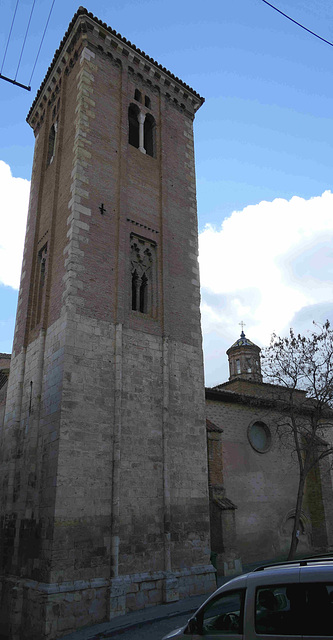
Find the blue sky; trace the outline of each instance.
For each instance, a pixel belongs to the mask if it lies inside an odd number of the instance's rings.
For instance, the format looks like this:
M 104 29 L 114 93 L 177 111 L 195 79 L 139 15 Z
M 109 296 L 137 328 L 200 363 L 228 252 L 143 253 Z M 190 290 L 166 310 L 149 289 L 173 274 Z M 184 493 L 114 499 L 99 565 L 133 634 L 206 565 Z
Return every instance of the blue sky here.
M 240 320 L 246 322 L 246 334 L 261 346 L 266 345 L 273 330 L 282 333 L 291 325 L 297 330 L 311 329 L 311 321 L 332 317 L 332 277 L 333 198 L 332 194 L 333 102 L 332 87 L 333 49 L 288 21 L 260 0 L 212 0 L 204 4 L 198 1 L 123 0 L 111 3 L 99 0 L 84 6 L 190 85 L 207 99 L 195 118 L 195 142 L 205 363 L 207 384 L 212 385 L 227 379 L 225 350 L 238 337 Z M 24 120 L 43 77 L 78 5 L 72 1 L 56 0 L 45 39 L 32 81 L 31 93 L 0 80 L 0 184 L 3 195 L 0 212 L 0 351 L 11 351 L 28 192 L 34 142 L 33 133 Z M 330 0 L 275 0 L 278 8 L 328 40 L 333 41 L 333 6 Z M 28 83 L 52 0 L 37 0 L 17 80 Z M 2 73 L 14 77 L 32 2 L 21 0 Z M 0 9 L 0 65 L 2 61 L 16 1 L 3 0 Z

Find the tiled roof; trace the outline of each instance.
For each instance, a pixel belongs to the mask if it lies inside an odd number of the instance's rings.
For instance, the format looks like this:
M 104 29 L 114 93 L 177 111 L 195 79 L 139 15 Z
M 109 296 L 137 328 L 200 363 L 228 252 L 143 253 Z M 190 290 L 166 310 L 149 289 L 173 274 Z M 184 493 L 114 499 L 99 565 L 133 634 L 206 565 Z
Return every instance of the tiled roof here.
M 243 346 L 248 346 L 255 347 L 260 350 L 261 349 L 246 337 L 243 331 L 242 330 L 240 338 L 235 341 L 232 346 L 228 349 L 227 354 L 229 350 L 233 348 L 237 348 Z
M 223 431 L 223 429 L 219 427 L 212 422 L 208 419 L 206 419 L 206 425 L 207 431 L 212 432 L 222 433 Z
M 222 510 L 233 510 L 237 509 L 237 507 L 232 501 L 225 497 L 221 498 L 222 497 L 216 498 L 217 497 L 213 498 L 213 502 Z
M 134 51 L 159 69 L 195 96 L 201 101 L 201 105 L 204 101 L 204 98 L 188 85 L 144 52 L 138 48 L 124 37 L 95 16 L 84 7 L 80 6 L 76 13 L 75 13 L 59 46 L 55 53 L 52 61 L 43 80 L 30 109 L 27 117 L 27 121 L 50 75 L 54 68 L 61 50 L 70 34 L 75 24 L 78 17 L 82 15 L 86 15 L 102 27 L 119 40 L 128 46 Z
M 9 374 L 10 364 L 11 358 L 11 354 L 4 353 L 0 353 L 0 389 L 4 386 L 7 381 Z

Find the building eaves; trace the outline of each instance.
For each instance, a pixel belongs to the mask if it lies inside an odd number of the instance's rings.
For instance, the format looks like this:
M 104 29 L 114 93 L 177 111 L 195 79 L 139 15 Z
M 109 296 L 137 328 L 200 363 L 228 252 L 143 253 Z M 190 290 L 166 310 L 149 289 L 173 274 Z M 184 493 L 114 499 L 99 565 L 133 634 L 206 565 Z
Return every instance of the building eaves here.
M 227 498 L 219 498 L 213 497 L 213 502 L 222 510 L 233 510 L 237 509 L 237 507 L 232 501 Z
M 95 16 L 84 7 L 80 6 L 76 13 L 74 15 L 63 38 L 62 39 L 58 48 L 55 53 L 51 63 L 43 80 L 32 104 L 26 119 L 28 121 L 33 110 L 50 76 L 54 69 L 61 51 L 70 35 L 79 16 L 87 16 L 104 29 L 108 31 L 112 36 L 132 49 L 136 53 L 156 67 L 175 82 L 181 86 L 197 98 L 201 105 L 204 103 L 204 98 L 187 84 L 147 54 L 114 30 Z
M 0 369 L 0 390 L 5 385 L 8 379 L 9 373 L 9 368 L 8 370 L 2 369 Z
M 205 395 L 206 399 L 222 402 L 240 404 L 249 406 L 264 407 L 283 413 L 288 413 L 290 410 L 290 404 L 282 399 L 271 397 L 260 397 L 256 395 L 252 395 L 218 388 L 217 386 L 213 388 L 205 388 Z M 313 414 L 316 409 L 316 404 L 314 400 L 310 398 L 303 398 L 302 403 L 294 406 L 294 408 L 298 414 L 309 415 Z M 328 421 L 333 425 L 333 410 L 327 405 L 323 410 L 322 418 Z
M 250 395 L 227 390 L 220 389 L 216 387 L 212 388 L 206 388 L 205 391 L 206 399 L 217 400 L 221 402 L 225 402 L 259 406 L 272 407 L 276 407 L 276 402 L 275 402 L 268 398 L 262 398 L 254 395 Z
M 220 427 L 216 425 L 208 419 L 206 419 L 206 428 L 208 432 L 222 433 L 223 431 L 224 430 Z
M 263 382 L 255 381 L 250 379 L 246 379 L 246 384 L 256 386 L 256 387 L 267 388 L 282 390 L 286 391 L 286 387 L 280 385 L 274 384 L 267 382 Z M 231 381 L 227 381 L 218 385 L 214 386 L 213 389 L 224 389 L 238 381 L 242 382 L 245 380 L 241 377 L 236 377 Z M 301 394 L 305 395 L 307 391 L 297 389 L 297 394 Z

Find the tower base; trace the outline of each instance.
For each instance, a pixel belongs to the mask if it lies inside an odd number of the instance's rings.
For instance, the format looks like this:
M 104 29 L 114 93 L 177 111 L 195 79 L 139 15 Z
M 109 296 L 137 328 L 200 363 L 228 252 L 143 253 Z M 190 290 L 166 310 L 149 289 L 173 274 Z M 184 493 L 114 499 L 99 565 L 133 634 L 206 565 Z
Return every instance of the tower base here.
M 31 580 L 12 577 L 3 578 L 1 586 L 0 633 L 0 640 L 32 640 L 52 640 L 83 627 L 101 623 L 118 616 L 158 604 L 173 602 L 190 596 L 211 593 L 216 587 L 215 570 L 210 564 L 172 572 L 149 572 L 118 577 L 110 580 L 102 578 L 59 583 L 42 583 Z

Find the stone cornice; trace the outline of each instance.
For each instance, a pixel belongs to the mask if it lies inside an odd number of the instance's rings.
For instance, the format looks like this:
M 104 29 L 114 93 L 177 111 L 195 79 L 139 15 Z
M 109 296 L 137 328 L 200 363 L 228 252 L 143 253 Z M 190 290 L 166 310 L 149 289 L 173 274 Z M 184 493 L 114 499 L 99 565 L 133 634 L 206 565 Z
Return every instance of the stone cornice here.
M 129 41 L 89 12 L 84 7 L 80 7 L 74 16 L 54 56 L 27 116 L 27 122 L 34 127 L 34 113 L 38 107 L 48 101 L 59 81 L 63 71 L 67 67 L 73 66 L 78 56 L 77 51 L 74 60 L 72 55 L 75 44 L 81 34 L 85 33 L 88 40 L 88 32 L 93 33 L 100 51 L 113 56 L 118 54 L 118 62 L 121 62 L 121 58 L 126 59 L 129 67 L 141 74 L 144 79 L 154 86 L 153 82 L 161 88 L 167 97 L 172 96 L 175 106 L 195 112 L 203 104 L 204 100 L 197 92 Z

